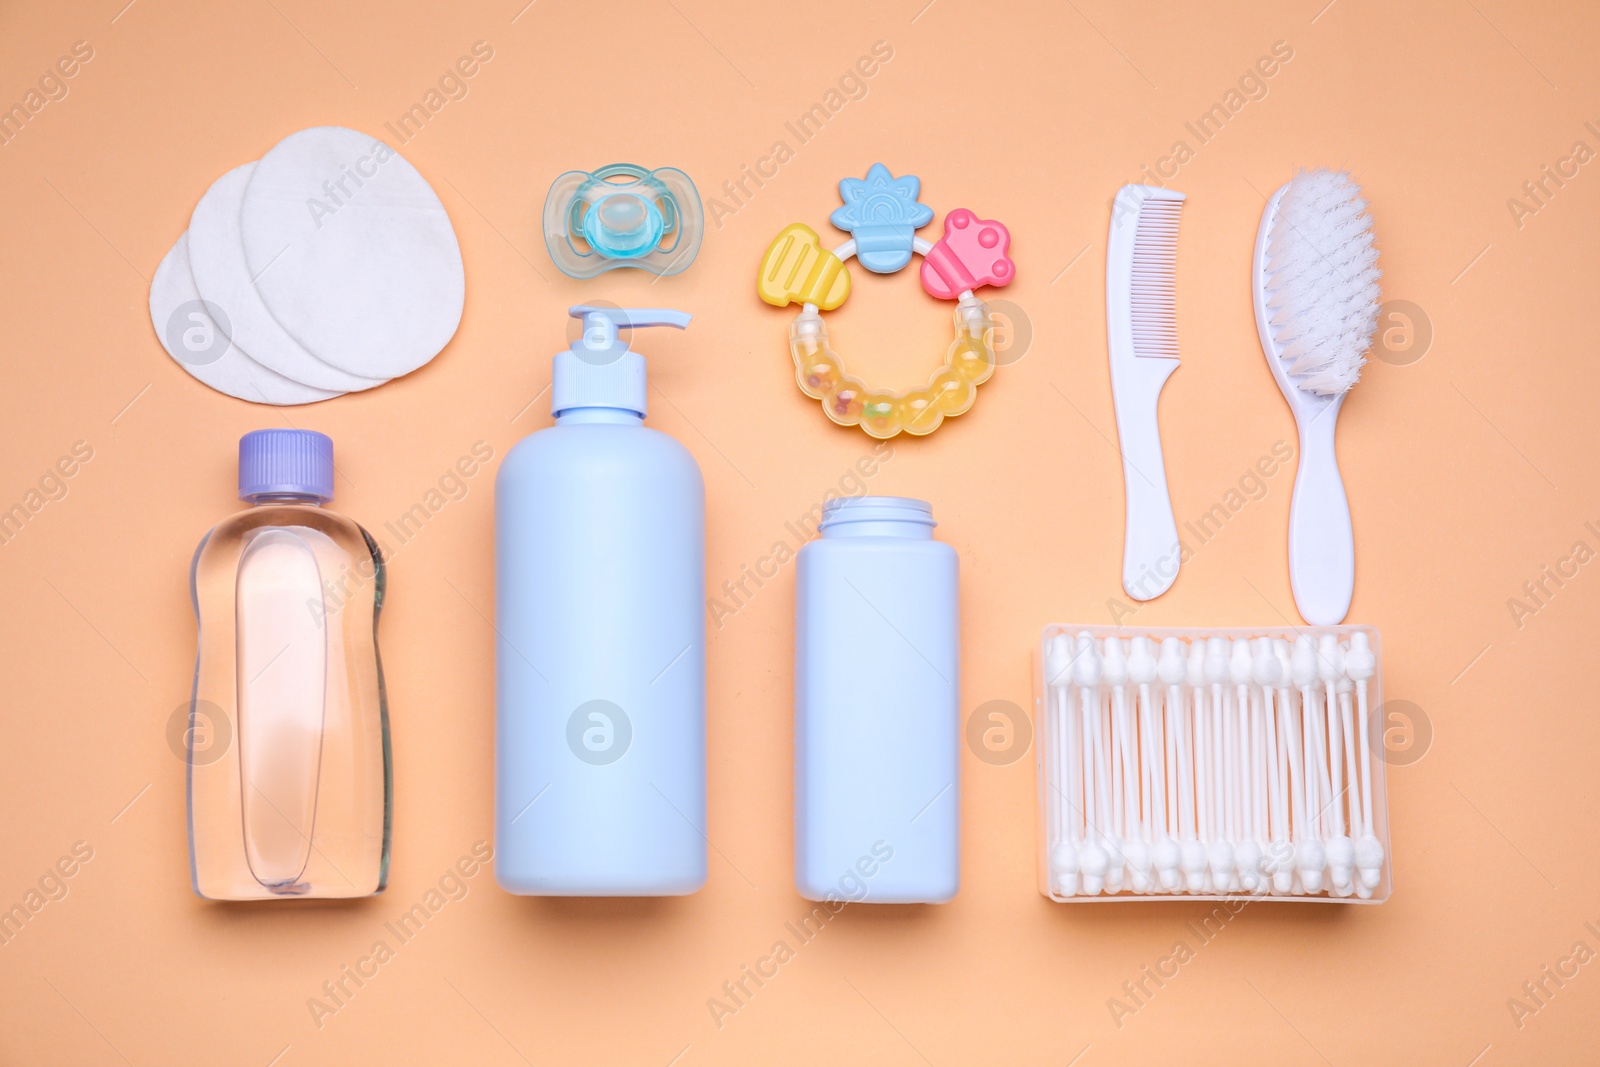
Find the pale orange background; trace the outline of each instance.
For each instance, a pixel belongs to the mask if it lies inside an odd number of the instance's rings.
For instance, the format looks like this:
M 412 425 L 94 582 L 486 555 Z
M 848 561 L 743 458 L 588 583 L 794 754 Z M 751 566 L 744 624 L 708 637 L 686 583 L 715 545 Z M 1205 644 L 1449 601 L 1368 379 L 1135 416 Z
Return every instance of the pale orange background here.
M 1272 1063 L 1576 1064 L 1596 1061 L 1600 964 L 1589 964 L 1519 1029 L 1506 1001 L 1600 925 L 1594 639 L 1600 580 L 1591 563 L 1518 628 L 1506 602 L 1581 540 L 1600 548 L 1594 444 L 1600 176 L 1592 163 L 1519 227 L 1506 203 L 1600 121 L 1600 19 L 1591 5 L 1476 0 L 1193 4 L 897 2 L 759 6 L 707 0 L 369 4 L 104 2 L 8 5 L 0 17 L 0 103 L 11 104 L 80 39 L 95 56 L 0 155 L 1 505 L 13 505 L 80 439 L 95 455 L 0 554 L 4 735 L 0 745 L 0 905 L 10 908 L 79 840 L 94 857 L 0 954 L 0 1064 L 679 1063 L 1221 1063 L 1224 1050 Z M 1435 335 L 1420 363 L 1371 366 L 1345 408 L 1338 444 L 1354 512 L 1359 573 L 1351 619 L 1383 630 L 1387 695 L 1418 704 L 1435 732 L 1424 759 L 1389 771 L 1396 892 L 1383 907 L 1252 906 L 1119 1029 L 1106 1004 L 1207 910 L 1201 903 L 1057 906 L 1035 890 L 1033 753 L 1005 767 L 963 757 L 963 890 L 944 908 L 850 908 L 719 1029 L 706 1005 L 806 910 L 791 884 L 791 566 L 710 637 L 710 882 L 697 896 L 660 902 L 514 899 L 483 873 L 319 1030 L 306 1004 L 492 828 L 492 469 L 394 556 L 381 636 L 392 704 L 396 788 L 393 878 L 385 895 L 356 905 L 225 906 L 197 901 L 187 883 L 183 771 L 164 734 L 194 669 L 188 558 L 207 527 L 232 511 L 237 437 L 258 426 L 313 426 L 337 441 L 340 509 L 375 529 L 409 510 L 478 439 L 497 455 L 547 422 L 549 355 L 566 343 L 566 305 L 594 297 L 695 311 L 688 333 L 651 332 L 652 424 L 682 439 L 703 465 L 709 505 L 709 585 L 739 576 L 870 449 L 862 432 L 834 427 L 794 388 L 782 313 L 753 296 L 753 272 L 769 237 L 794 220 L 826 232 L 838 180 L 878 161 L 921 178 L 928 205 L 971 208 L 1011 226 L 1019 280 L 1003 293 L 1032 319 L 1032 348 L 982 388 L 976 408 L 924 440 L 897 439 L 871 490 L 927 497 L 963 564 L 963 715 L 990 699 L 1030 705 L 1029 652 L 1047 622 L 1107 623 L 1118 586 L 1123 503 L 1104 342 L 1103 268 L 1109 199 L 1281 40 L 1295 55 L 1172 183 L 1190 194 L 1179 244 L 1179 327 L 1184 358 L 1161 407 L 1172 495 L 1181 521 L 1203 513 L 1294 427 L 1260 355 L 1248 294 L 1249 259 L 1263 197 L 1304 164 L 1349 167 L 1371 197 L 1387 297 L 1422 307 Z M 204 389 L 163 354 L 147 316 L 148 279 L 211 180 L 301 127 L 340 123 L 379 135 L 480 39 L 495 56 L 402 152 L 435 186 L 457 225 L 469 282 L 461 331 L 433 365 L 377 391 L 296 410 L 255 407 Z M 576 283 L 553 269 L 535 227 L 546 188 L 558 172 L 621 160 L 686 168 L 708 200 L 782 138 L 795 158 L 708 237 L 693 269 L 669 280 L 632 272 Z M 1282 473 L 1185 567 L 1174 589 L 1132 617 L 1139 625 L 1277 625 L 1294 618 L 1284 547 L 1291 474 Z M 830 324 L 853 369 L 896 388 L 924 379 L 948 343 L 948 314 L 907 277 L 861 279 Z M 808 145 L 784 130 L 880 39 L 895 55 Z

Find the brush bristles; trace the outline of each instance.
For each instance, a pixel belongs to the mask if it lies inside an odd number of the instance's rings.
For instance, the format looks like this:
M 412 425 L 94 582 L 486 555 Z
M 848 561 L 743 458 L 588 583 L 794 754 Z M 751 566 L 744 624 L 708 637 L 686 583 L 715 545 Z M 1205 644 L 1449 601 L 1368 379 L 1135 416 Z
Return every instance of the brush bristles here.
M 1319 170 L 1297 174 L 1281 197 L 1268 239 L 1267 273 L 1269 318 L 1287 370 L 1302 389 L 1325 395 L 1344 393 L 1357 381 L 1376 330 L 1379 294 L 1377 256 L 1366 202 L 1348 173 Z
M 1133 242 L 1130 301 L 1134 354 L 1141 357 L 1179 358 L 1175 306 L 1175 284 L 1177 239 L 1181 209 L 1185 201 L 1148 198 L 1141 203 Z

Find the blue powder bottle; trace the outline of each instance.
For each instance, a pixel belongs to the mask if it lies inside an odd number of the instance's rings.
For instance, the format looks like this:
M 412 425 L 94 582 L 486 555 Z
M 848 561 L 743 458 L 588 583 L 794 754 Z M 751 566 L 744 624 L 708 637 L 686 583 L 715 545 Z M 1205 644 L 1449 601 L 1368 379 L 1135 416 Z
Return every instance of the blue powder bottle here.
M 958 558 L 951 546 L 935 540 L 930 505 L 907 498 L 868 496 L 832 500 L 825 507 L 818 538 L 800 549 L 797 566 L 795 694 L 795 859 L 797 888 L 805 898 L 892 903 L 936 903 L 951 900 L 959 887 L 959 701 Z

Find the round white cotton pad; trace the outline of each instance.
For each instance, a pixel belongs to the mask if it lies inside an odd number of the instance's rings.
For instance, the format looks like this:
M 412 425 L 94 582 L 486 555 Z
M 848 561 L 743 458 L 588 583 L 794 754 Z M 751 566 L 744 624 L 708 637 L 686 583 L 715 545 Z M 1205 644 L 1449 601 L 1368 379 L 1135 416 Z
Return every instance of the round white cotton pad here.
M 341 393 L 316 389 L 285 378 L 255 363 L 231 342 L 226 331 L 226 312 L 202 301 L 192 278 L 188 260 L 186 233 L 181 236 L 156 269 L 152 282 L 149 301 L 153 327 L 165 350 L 189 374 L 215 390 L 246 401 L 283 406 L 305 404 L 336 397 Z
M 252 273 L 245 263 L 239 224 L 241 202 L 255 164 L 251 162 L 229 171 L 217 180 L 200 200 L 192 215 L 187 239 L 190 270 L 201 298 L 222 310 L 230 324 L 228 335 L 257 364 L 303 384 L 323 390 L 356 391 L 372 388 L 388 380 L 355 375 L 320 361 L 289 334 L 266 307 L 252 281 Z
M 240 214 L 245 259 L 265 304 L 286 330 L 322 361 L 365 377 L 398 377 L 426 363 L 446 345 L 458 326 L 464 302 L 464 272 L 459 247 L 447 213 L 427 181 L 392 148 L 365 134 L 339 127 L 316 127 L 290 135 L 259 160 L 246 188 Z

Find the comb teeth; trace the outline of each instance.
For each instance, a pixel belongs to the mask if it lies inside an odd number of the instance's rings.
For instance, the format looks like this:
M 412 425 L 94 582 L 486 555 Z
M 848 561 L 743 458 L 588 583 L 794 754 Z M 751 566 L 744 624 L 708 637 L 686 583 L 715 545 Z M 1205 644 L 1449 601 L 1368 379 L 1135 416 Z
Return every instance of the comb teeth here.
M 1142 357 L 1179 358 L 1175 306 L 1175 286 L 1177 239 L 1181 210 L 1185 201 L 1149 198 L 1141 203 L 1133 242 L 1130 301 L 1134 355 Z

